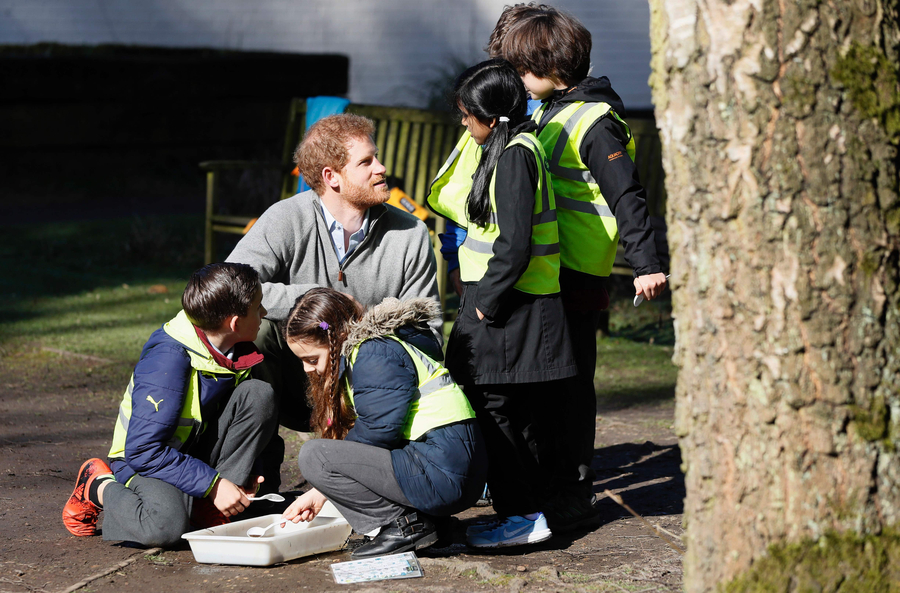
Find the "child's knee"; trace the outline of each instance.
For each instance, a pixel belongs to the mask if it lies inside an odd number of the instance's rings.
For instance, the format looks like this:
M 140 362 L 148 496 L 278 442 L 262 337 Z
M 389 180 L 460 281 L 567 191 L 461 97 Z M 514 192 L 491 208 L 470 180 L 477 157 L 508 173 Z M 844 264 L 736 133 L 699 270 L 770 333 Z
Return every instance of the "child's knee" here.
M 307 480 L 312 482 L 318 476 L 322 474 L 324 460 L 322 457 L 320 449 L 322 444 L 321 440 L 316 439 L 308 441 L 301 446 L 298 456 L 298 466 L 302 474 Z
M 168 548 L 173 547 L 180 542 L 183 534 L 191 530 L 189 519 L 186 516 L 182 518 L 169 517 L 167 521 L 153 521 L 151 524 L 143 526 L 144 535 L 143 539 L 140 543 L 149 547 L 159 547 Z
M 270 384 L 260 380 L 252 379 L 248 379 L 240 384 L 235 390 L 234 396 L 241 397 L 243 400 L 242 405 L 246 407 L 252 411 L 253 415 L 263 422 L 270 420 L 276 420 L 278 411 L 276 398 L 274 390 Z

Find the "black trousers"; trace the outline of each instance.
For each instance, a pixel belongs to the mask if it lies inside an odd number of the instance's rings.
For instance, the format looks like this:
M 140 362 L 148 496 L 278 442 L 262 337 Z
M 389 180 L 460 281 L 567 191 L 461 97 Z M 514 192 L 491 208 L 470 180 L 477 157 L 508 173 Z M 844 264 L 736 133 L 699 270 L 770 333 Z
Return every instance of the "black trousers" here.
M 494 510 L 501 516 L 523 515 L 540 511 L 550 493 L 549 474 L 546 468 L 556 466 L 555 450 L 550 441 L 552 433 L 549 424 L 559 417 L 552 409 L 565 397 L 563 380 L 549 382 L 516 384 L 468 385 L 464 390 L 475 412 L 484 437 L 488 456 L 488 483 L 493 501 Z
M 576 359 L 578 374 L 563 381 L 567 397 L 560 403 L 559 420 L 550 423 L 552 432 L 550 438 L 553 444 L 555 463 L 552 469 L 551 478 L 557 490 L 588 497 L 592 494 L 595 474 L 591 467 L 594 453 L 597 405 L 594 381 L 597 354 L 596 335 L 601 313 L 597 311 L 577 311 L 566 308 L 566 320 Z

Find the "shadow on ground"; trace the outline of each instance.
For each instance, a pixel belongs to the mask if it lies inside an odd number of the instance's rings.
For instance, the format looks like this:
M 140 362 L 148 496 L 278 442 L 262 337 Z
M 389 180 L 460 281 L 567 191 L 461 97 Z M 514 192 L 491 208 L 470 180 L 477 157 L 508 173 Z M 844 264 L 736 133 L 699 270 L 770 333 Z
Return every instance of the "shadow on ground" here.
M 595 505 L 601 516 L 601 527 L 613 524 L 623 519 L 632 519 L 634 515 L 604 494 L 605 489 L 618 494 L 628 506 L 644 518 L 668 518 L 682 513 L 685 491 L 683 475 L 680 469 L 681 457 L 677 445 L 659 445 L 649 441 L 640 444 L 626 443 L 596 449 L 593 468 L 596 473 L 594 491 L 597 498 Z M 596 529 L 580 529 L 569 533 L 557 534 L 550 540 L 532 547 L 533 550 L 556 550 L 568 548 Z M 516 548 L 500 549 L 468 552 L 473 555 L 504 556 L 518 556 L 523 552 Z M 474 519 L 461 521 L 456 531 L 456 542 L 463 544 L 465 527 L 483 521 L 483 516 Z
M 188 589 L 192 591 L 254 591 L 269 593 L 286 590 L 347 591 L 346 587 L 334 584 L 329 565 L 350 560 L 348 550 L 302 558 L 264 568 L 198 564 L 185 546 L 151 554 L 133 547 L 105 542 L 99 537 L 73 537 L 65 530 L 59 517 L 80 465 L 86 458 L 106 454 L 125 377 L 120 372 L 97 373 L 76 382 L 70 378 L 84 375 L 82 360 L 41 353 L 26 357 L 0 357 L 0 454 L 0 534 L 0 591 L 62 591 L 93 575 L 106 574 L 90 582 L 91 591 Z M 661 422 L 671 424 L 672 410 L 658 406 L 636 406 L 625 410 L 604 412 L 598 420 L 597 438 L 607 444 L 595 448 L 596 493 L 603 523 L 596 529 L 557 534 L 545 543 L 492 554 L 477 553 L 464 545 L 465 527 L 494 515 L 490 507 L 470 509 L 458 515 L 453 546 L 439 550 L 422 550 L 419 555 L 425 578 L 375 584 L 376 589 L 409 592 L 492 591 L 549 590 L 571 592 L 589 590 L 677 591 L 681 590 L 681 555 L 640 522 L 601 493 L 608 488 L 650 522 L 676 535 L 681 533 L 683 487 L 675 435 Z M 281 473 L 287 489 L 300 482 L 291 472 L 301 442 L 288 441 L 289 452 Z

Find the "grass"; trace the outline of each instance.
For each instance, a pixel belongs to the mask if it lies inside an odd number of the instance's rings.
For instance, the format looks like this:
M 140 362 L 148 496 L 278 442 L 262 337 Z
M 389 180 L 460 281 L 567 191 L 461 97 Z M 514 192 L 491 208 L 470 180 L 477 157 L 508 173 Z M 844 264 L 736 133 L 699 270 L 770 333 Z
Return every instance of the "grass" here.
M 18 309 L 0 327 L 0 342 L 5 348 L 17 342 L 34 344 L 49 348 L 116 361 L 136 361 L 144 342 L 154 330 L 180 310 L 180 298 L 184 283 L 174 279 L 160 279 L 158 284 L 151 285 L 139 284 L 134 286 L 102 287 L 76 294 L 35 298 L 19 304 Z M 163 285 L 169 293 L 163 294 L 148 293 L 152 285 L 156 291 Z
M 636 405 L 649 404 L 673 400 L 677 369 L 671 361 L 673 347 L 643 342 L 639 342 L 614 334 L 609 337 L 598 337 L 598 359 L 594 382 L 599 406 L 606 408 L 621 408 Z
M 670 301 L 668 292 L 662 298 L 633 307 L 633 290 L 630 277 L 614 276 L 610 283 L 609 336 L 598 335 L 597 346 L 597 368 L 594 381 L 598 399 L 598 404 L 601 408 L 614 409 L 673 401 L 678 368 L 671 362 L 675 340 Z
M 5 227 L 0 235 L 0 265 L 5 271 L 0 282 L 0 350 L 9 351 L 28 346 L 45 347 L 122 362 L 136 360 L 147 337 L 180 309 L 180 297 L 188 275 L 202 262 L 200 253 L 202 220 L 197 217 L 155 217 L 97 221 L 19 225 Z
M 180 310 L 180 297 L 188 275 L 202 263 L 202 218 L 198 216 L 164 216 L 156 217 L 6 226 L 0 234 L 0 266 L 5 272 L 0 279 L 0 354 L 26 349 L 49 348 L 133 365 L 147 336 Z M 665 402 L 674 399 L 676 368 L 671 362 L 674 340 L 669 301 L 654 301 L 635 308 L 630 304 L 628 278 L 613 286 L 609 336 L 598 336 L 598 362 L 595 382 L 600 406 L 608 409 Z

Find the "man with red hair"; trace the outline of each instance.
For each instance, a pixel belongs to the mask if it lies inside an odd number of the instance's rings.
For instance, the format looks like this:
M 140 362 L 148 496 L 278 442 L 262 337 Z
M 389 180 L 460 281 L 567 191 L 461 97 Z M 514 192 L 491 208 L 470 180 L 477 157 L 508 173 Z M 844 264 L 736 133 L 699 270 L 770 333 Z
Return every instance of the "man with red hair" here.
M 312 189 L 272 205 L 237 245 L 226 261 L 250 264 L 259 272 L 263 288 L 263 302 L 268 312 L 256 343 L 266 358 L 254 371 L 254 376 L 272 384 L 280 405 L 280 424 L 294 430 L 309 431 L 309 412 L 305 396 L 307 381 L 302 365 L 290 351 L 276 324 L 287 316 L 297 299 L 314 287 L 327 287 L 348 294 L 367 307 L 390 297 L 402 299 L 429 297 L 439 301 L 434 254 L 425 223 L 405 212 L 384 204 L 389 195 L 385 169 L 373 140 L 374 123 L 367 118 L 351 114 L 326 117 L 310 127 L 293 156 L 303 178 Z M 264 488 L 271 490 L 280 484 L 279 471 L 283 455 L 283 442 L 276 434 L 267 452 Z M 431 325 L 441 339 L 441 319 Z

